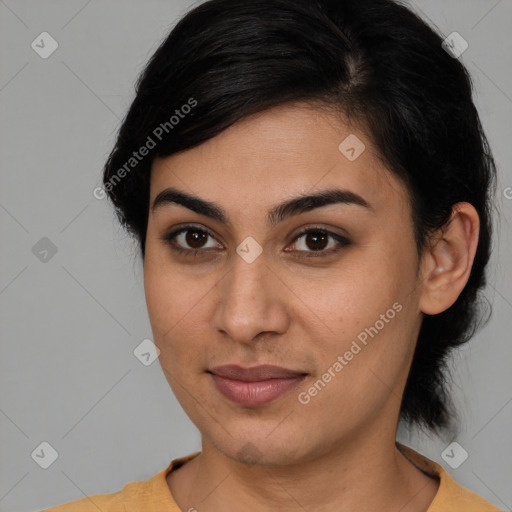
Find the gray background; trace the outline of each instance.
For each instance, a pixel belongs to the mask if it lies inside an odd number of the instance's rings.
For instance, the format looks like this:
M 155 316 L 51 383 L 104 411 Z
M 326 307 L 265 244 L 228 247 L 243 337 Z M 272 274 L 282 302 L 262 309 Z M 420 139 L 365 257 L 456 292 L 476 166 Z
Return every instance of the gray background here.
M 118 225 L 108 202 L 93 198 L 92 190 L 100 184 L 101 168 L 111 148 L 119 122 L 133 98 L 133 83 L 148 58 L 180 16 L 194 4 L 188 1 L 82 0 L 0 0 L 0 160 L 1 166 L 0 217 L 2 252 L 0 271 L 1 350 L 0 367 L 0 426 L 2 451 L 0 473 L 0 511 L 33 511 L 93 494 L 119 491 L 127 482 L 147 479 L 168 465 L 171 459 L 200 449 L 200 435 L 178 405 L 157 362 L 145 367 L 132 353 L 143 339 L 152 338 L 143 293 L 142 268 L 134 244 Z M 454 392 L 463 427 L 456 440 L 470 455 L 458 469 L 449 468 L 440 455 L 452 439 L 438 439 L 419 433 L 400 433 L 399 438 L 445 466 L 457 481 L 508 511 L 512 506 L 512 446 L 510 435 L 512 420 L 511 333 L 512 325 L 512 277 L 510 268 L 512 203 L 503 192 L 512 186 L 511 153 L 512 74 L 511 63 L 512 0 L 416 0 L 410 5 L 446 35 L 457 30 L 470 44 L 461 58 L 472 74 L 476 90 L 476 101 L 499 168 L 497 203 L 500 210 L 487 295 L 495 311 L 489 324 L 453 358 Z M 30 454 L 45 440 L 58 452 L 58 459 L 47 469 L 42 469 Z M 51 56 L 43 60 L 30 45 L 45 30 L 60 44 Z M 55 255 L 32 251 L 44 236 L 58 249 Z

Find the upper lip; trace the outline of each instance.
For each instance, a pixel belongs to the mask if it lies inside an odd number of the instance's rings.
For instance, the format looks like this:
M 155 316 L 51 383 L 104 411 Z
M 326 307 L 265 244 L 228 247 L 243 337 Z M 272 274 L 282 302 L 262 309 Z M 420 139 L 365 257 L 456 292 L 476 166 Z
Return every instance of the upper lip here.
M 307 375 L 307 373 L 299 371 L 296 371 L 285 368 L 272 365 L 262 365 L 249 368 L 245 368 L 238 365 L 224 365 L 216 367 L 210 369 L 209 372 L 225 378 L 242 381 L 253 382 L 279 378 L 292 378 L 300 376 Z

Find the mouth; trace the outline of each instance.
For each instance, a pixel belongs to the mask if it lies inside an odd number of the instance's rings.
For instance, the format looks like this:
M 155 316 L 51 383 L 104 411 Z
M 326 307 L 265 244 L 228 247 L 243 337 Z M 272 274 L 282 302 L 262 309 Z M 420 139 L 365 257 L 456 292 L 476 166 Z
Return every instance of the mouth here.
M 294 388 L 306 378 L 308 373 L 271 365 L 263 365 L 250 368 L 246 368 L 236 365 L 226 365 L 213 368 L 207 371 L 211 376 L 218 391 L 231 401 L 244 406 L 259 406 L 275 400 Z

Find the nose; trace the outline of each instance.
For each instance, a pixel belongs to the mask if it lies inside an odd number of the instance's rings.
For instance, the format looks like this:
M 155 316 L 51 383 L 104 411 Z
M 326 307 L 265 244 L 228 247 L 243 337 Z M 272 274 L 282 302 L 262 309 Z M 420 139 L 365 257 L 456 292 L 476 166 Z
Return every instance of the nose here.
M 231 269 L 217 286 L 219 296 L 213 319 L 214 327 L 236 342 L 247 344 L 253 343 L 258 335 L 262 333 L 283 334 L 288 328 L 290 318 L 287 309 L 286 298 L 291 292 L 286 293 L 286 286 L 271 267 L 266 263 L 264 252 L 250 264 L 236 253 Z

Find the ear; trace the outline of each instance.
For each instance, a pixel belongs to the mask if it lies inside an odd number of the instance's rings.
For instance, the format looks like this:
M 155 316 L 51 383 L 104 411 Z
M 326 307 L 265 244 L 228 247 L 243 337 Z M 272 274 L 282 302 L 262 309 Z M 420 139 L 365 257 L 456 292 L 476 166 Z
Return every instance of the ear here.
M 453 205 L 451 218 L 442 228 L 432 235 L 430 244 L 424 251 L 421 264 L 422 290 L 419 307 L 423 313 L 431 315 L 440 313 L 452 306 L 464 288 L 469 278 L 477 247 L 480 223 L 478 213 L 472 205 L 466 202 L 461 202 Z

